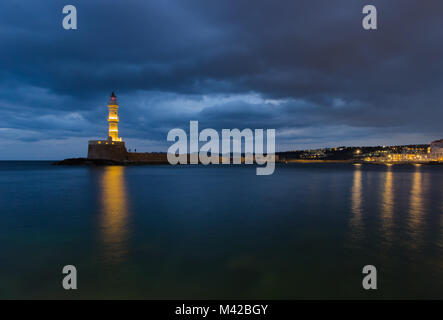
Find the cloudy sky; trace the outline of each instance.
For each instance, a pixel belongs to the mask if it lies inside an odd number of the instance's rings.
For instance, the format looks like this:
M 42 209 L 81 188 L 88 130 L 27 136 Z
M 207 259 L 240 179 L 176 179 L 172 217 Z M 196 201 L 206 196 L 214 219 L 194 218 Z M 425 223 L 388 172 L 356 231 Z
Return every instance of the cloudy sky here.
M 120 106 L 120 133 L 128 147 L 143 151 L 166 151 L 170 144 L 166 140 L 167 131 L 176 127 L 188 130 L 190 120 L 199 120 L 200 128 L 275 128 L 278 151 L 344 145 L 382 145 L 424 143 L 443 137 L 442 127 L 443 75 L 443 2 L 439 0 L 416 1 L 402 0 L 383 1 L 337 0 L 243 1 L 174 0 L 150 1 L 133 0 L 109 1 L 30 1 L 15 0 L 0 2 L 0 159 L 57 159 L 86 156 L 88 139 L 107 138 L 106 105 L 111 90 L 116 92 Z M 361 25 L 362 7 L 372 3 L 378 8 L 378 31 L 364 31 Z M 78 30 L 62 29 L 62 7 L 74 3 L 78 14 Z

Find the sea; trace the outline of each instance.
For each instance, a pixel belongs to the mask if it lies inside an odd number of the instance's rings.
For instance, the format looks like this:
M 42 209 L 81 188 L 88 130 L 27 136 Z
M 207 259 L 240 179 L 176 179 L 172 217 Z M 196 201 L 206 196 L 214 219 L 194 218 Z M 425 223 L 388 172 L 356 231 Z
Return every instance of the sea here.
M 443 165 L 394 165 L 313 163 L 277 164 L 273 175 L 257 177 L 254 165 L 200 165 L 102 166 L 54 166 L 50 161 L 0 161 L 0 299 L 443 299 Z M 66 264 L 76 267 L 77 289 L 65 290 L 62 284 Z M 368 265 L 375 266 L 376 289 L 365 289 L 363 268 Z

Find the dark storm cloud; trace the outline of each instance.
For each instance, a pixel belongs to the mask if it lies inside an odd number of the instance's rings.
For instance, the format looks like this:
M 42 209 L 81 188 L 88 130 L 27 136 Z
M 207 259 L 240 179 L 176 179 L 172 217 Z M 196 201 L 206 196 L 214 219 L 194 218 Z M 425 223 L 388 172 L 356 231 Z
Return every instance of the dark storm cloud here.
M 78 11 L 78 31 L 66 31 L 61 28 L 63 1 L 42 2 L 14 1 L 0 3 L 0 140 L 35 141 L 53 138 L 61 139 L 102 137 L 106 131 L 105 104 L 110 91 L 117 90 L 121 107 L 121 132 L 123 137 L 144 139 L 162 145 L 168 130 L 174 127 L 187 128 L 190 120 L 199 120 L 202 127 L 225 128 L 277 128 L 277 144 L 284 149 L 313 145 L 426 142 L 441 135 L 443 68 L 443 3 L 439 1 L 371 1 L 378 9 L 379 31 L 364 31 L 361 26 L 362 8 L 368 1 L 242 1 L 134 1 L 74 1 Z

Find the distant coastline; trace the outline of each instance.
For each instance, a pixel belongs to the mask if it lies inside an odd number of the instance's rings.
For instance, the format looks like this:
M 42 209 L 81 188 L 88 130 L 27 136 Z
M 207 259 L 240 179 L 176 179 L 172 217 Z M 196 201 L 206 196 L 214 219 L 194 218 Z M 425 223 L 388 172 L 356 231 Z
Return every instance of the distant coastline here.
M 391 146 L 359 147 L 340 147 L 280 152 L 275 152 L 275 162 L 280 163 L 346 163 L 389 164 L 443 164 L 442 139 L 429 144 L 413 145 Z M 93 147 L 99 147 L 108 152 L 98 152 L 91 158 L 91 143 L 87 158 L 72 158 L 52 163 L 56 165 L 140 165 L 169 164 L 167 157 L 167 153 L 163 152 L 141 153 L 127 152 L 122 141 L 118 144 L 94 144 Z M 229 155 L 219 155 L 220 164 L 223 158 L 234 158 L 232 153 Z M 241 162 L 244 163 L 248 155 L 240 154 Z M 119 144 L 123 144 L 123 150 L 113 150 L 120 147 Z M 190 154 L 187 155 L 189 161 Z
M 408 164 L 443 163 L 443 140 L 437 140 L 429 144 L 411 145 L 387 146 L 359 147 L 340 147 L 306 150 L 283 152 L 278 153 L 280 162 L 290 163 L 299 162 L 297 163 L 310 162 L 345 162 L 368 163 L 377 163 Z

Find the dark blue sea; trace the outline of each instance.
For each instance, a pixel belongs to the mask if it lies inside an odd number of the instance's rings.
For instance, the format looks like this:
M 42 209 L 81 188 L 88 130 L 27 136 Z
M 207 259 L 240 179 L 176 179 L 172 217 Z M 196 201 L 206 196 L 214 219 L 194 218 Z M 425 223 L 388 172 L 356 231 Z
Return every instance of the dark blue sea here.
M 360 298 L 377 299 L 394 298 L 443 299 L 443 166 L 322 164 L 296 164 L 278 165 L 272 176 L 256 176 L 254 166 L 127 166 L 88 167 L 52 166 L 50 162 L 12 162 L 2 161 L 0 168 L 0 298 L 59 299 L 104 298 L 181 299 L 186 298 L 254 298 L 291 299 Z M 66 265 L 75 265 L 78 275 L 78 289 L 66 291 L 62 286 L 62 268 Z M 362 286 L 364 265 L 374 265 L 377 269 L 377 290 L 364 290 Z

